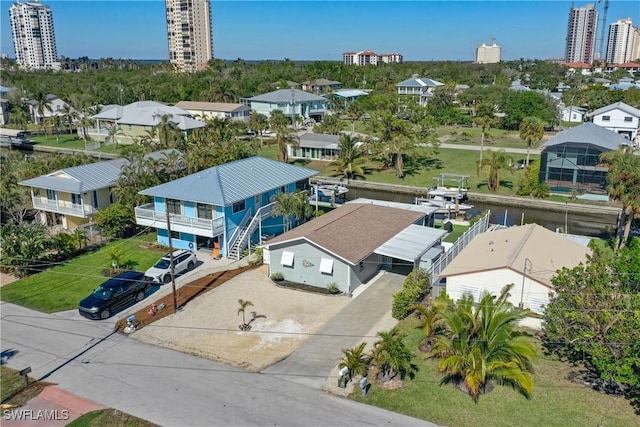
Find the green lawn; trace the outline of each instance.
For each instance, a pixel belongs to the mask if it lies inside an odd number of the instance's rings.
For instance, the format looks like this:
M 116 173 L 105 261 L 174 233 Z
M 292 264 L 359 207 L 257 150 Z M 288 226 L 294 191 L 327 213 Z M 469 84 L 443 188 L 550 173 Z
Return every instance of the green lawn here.
M 436 131 L 442 142 L 453 144 L 470 145 L 480 145 L 481 133 L 481 128 L 477 127 L 443 126 L 439 126 Z M 508 131 L 500 129 L 489 129 L 488 132 L 489 137 L 485 136 L 485 148 L 497 147 L 510 148 L 527 148 L 526 142 L 519 138 L 519 133 L 516 131 Z M 540 148 L 543 142 L 553 135 L 552 133 L 546 133 L 542 141 L 533 143 L 534 148 Z
M 145 420 L 135 417 L 114 409 L 104 409 L 102 410 L 94 411 L 83 415 L 67 425 L 67 427 L 111 427 L 116 426 L 139 427 L 153 427 L 157 425 Z
M 640 426 L 640 420 L 626 399 L 606 395 L 566 380 L 567 375 L 571 369 L 570 365 L 541 356 L 535 364 L 535 383 L 533 396 L 529 400 L 508 387 L 498 386 L 491 392 L 481 397 L 476 405 L 471 398 L 450 385 L 439 385 L 440 377 L 435 360 L 427 359 L 416 347 L 422 335 L 414 320 L 401 323 L 402 328 L 410 333 L 406 340 L 416 356 L 414 362 L 420 367 L 414 380 L 406 380 L 406 387 L 400 390 L 390 391 L 372 387 L 367 397 L 363 399 L 358 388 L 351 397 L 356 400 L 451 427 L 477 426 L 506 427 L 518 426 L 539 427 L 590 426 Z
M 39 145 L 61 148 L 81 150 L 85 150 L 85 143 L 83 139 L 74 134 L 60 134 L 58 140 L 55 136 L 35 136 L 30 138 Z M 102 144 L 100 148 L 94 151 L 106 153 L 119 153 L 123 145 L 106 145 Z
M 476 164 L 480 154 L 476 151 L 449 149 L 439 149 L 437 154 L 430 155 L 425 150 L 421 158 L 413 155 L 405 164 L 405 178 L 398 179 L 394 168 L 381 169 L 381 163 L 369 162 L 365 164 L 365 180 L 369 181 L 421 187 L 431 187 L 435 184 L 434 177 L 438 177 L 442 172 L 466 174 L 470 175 L 469 184 L 472 192 L 490 193 L 487 186 L 487 173 L 482 170 L 478 176 Z M 514 195 L 520 178 L 523 174 L 524 170 L 510 172 L 504 169 L 500 174 L 501 186 L 496 194 L 507 195 Z M 291 163 L 317 170 L 321 176 L 338 176 L 331 166 L 330 162 L 320 161 L 292 160 Z M 277 148 L 273 146 L 265 146 L 260 151 L 258 155 L 273 159 L 277 159 Z M 515 164 L 524 159 L 525 155 L 511 154 L 512 158 Z M 539 161 L 539 155 L 532 155 L 531 160 Z
M 453 226 L 453 231 L 449 234 L 446 237 L 446 238 L 442 241 L 451 243 L 455 243 L 457 240 L 469 227 L 467 226 L 455 224 Z
M 27 387 L 24 377 L 20 376 L 19 371 L 4 366 L 0 366 L 0 390 L 1 394 L 0 398 L 0 402 L 15 405 L 23 405 L 41 392 L 43 388 L 49 385 L 49 383 L 41 382 L 37 382 L 32 378 L 30 378 L 30 382 Z
M 0 290 L 0 300 L 45 312 L 55 312 L 76 309 L 80 300 L 90 294 L 98 285 L 106 280 L 103 271 L 111 266 L 111 261 L 107 254 L 112 248 L 119 248 L 123 253 L 121 264 L 133 265 L 133 269 L 145 271 L 167 251 L 142 247 L 142 243 L 156 241 L 155 232 L 134 238 L 119 240 L 108 244 L 95 251 L 75 258 L 63 264 L 4 286 Z

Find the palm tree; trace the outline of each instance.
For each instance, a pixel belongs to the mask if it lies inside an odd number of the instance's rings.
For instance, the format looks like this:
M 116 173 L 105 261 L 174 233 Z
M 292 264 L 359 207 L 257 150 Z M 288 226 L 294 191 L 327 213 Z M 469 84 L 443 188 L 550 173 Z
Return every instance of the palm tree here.
M 475 402 L 492 382 L 513 387 L 529 399 L 533 391 L 532 361 L 536 356 L 536 350 L 533 344 L 527 337 L 517 335 L 514 330 L 520 320 L 526 318 L 526 311 L 516 308 L 508 302 L 509 292 L 515 285 L 511 284 L 504 287 L 497 298 L 486 292 L 482 293 L 477 307 L 474 303 L 474 297 L 470 294 L 466 294 L 458 301 L 441 312 L 444 323 L 444 329 L 437 334 L 431 353 L 432 357 L 439 358 L 438 368 L 444 375 L 440 384 L 452 383 L 466 390 Z
M 249 128 L 257 131 L 260 136 L 260 142 L 263 146 L 263 133 L 268 129 L 269 125 L 269 119 L 265 115 L 258 113 L 252 112 L 249 118 Z
M 279 133 L 281 130 L 286 128 L 290 123 L 290 119 L 287 118 L 281 110 L 274 110 L 270 112 L 269 122 L 271 129 Z
M 5 157 L 0 158 L 0 175 L 2 179 L 0 183 L 0 201 L 1 219 L 3 223 L 5 218 L 12 214 L 22 203 L 22 193 L 21 188 L 18 184 L 18 176 L 20 168 L 20 162 L 13 156 L 8 155 Z
M 347 374 L 350 381 L 356 375 L 360 375 L 365 376 L 367 368 L 370 362 L 370 357 L 363 353 L 367 343 L 363 342 L 356 347 L 342 350 L 343 355 L 339 363 L 339 368 L 347 368 Z
M 341 173 L 345 179 L 349 179 L 355 176 L 364 176 L 364 170 L 362 165 L 365 161 L 363 148 L 364 144 L 355 140 L 352 136 L 345 134 L 340 134 L 340 151 L 337 159 L 331 163 L 331 166 Z
M 34 117 L 34 122 L 38 124 L 42 125 L 44 120 L 45 112 L 52 112 L 52 108 L 47 94 L 39 90 L 36 94 L 33 100 L 35 104 L 33 108 Z
M 400 379 L 404 379 L 407 375 L 412 376 L 417 367 L 411 363 L 413 355 L 403 342 L 404 335 L 395 327 L 389 331 L 384 331 L 377 333 L 380 338 L 374 345 L 372 356 L 372 363 L 379 369 L 379 378 L 384 382 L 388 382 L 400 374 Z
M 622 239 L 618 232 L 616 239 L 616 246 L 620 248 L 624 247 L 629 238 L 632 223 L 634 219 L 640 215 L 640 157 L 634 154 L 633 149 L 629 147 L 622 147 L 617 150 L 601 153 L 600 160 L 602 164 L 609 166 L 609 170 L 607 174 L 608 190 L 610 197 L 621 202 L 623 206 L 622 210 L 624 217 L 624 229 Z
M 240 326 L 242 327 L 247 325 L 245 318 L 245 309 L 249 306 L 253 306 L 252 302 L 248 300 L 238 299 L 239 306 L 237 314 L 239 315 L 242 314 L 243 322 L 244 323 Z
M 532 141 L 539 141 L 543 138 L 544 134 L 544 123 L 540 118 L 534 117 L 529 116 L 524 118 L 520 124 L 519 128 L 520 134 L 520 139 L 527 141 L 527 151 L 526 162 L 525 164 L 527 168 L 529 167 L 530 151 L 532 145 Z
M 108 138 L 110 142 L 111 142 L 117 146 L 118 144 L 117 136 L 124 136 L 124 133 L 119 125 L 118 125 L 114 123 L 109 127 L 107 128 Z
M 482 161 L 483 149 L 484 151 L 485 132 L 495 123 L 494 112 L 494 108 L 492 104 L 486 103 L 481 103 L 476 109 L 476 118 L 473 120 L 476 125 L 481 127 L 481 132 L 480 161 Z
M 364 114 L 364 110 L 361 105 L 357 102 L 351 102 L 347 108 L 346 115 L 348 119 L 352 121 L 351 130 L 353 134 L 355 131 L 355 122 L 361 118 Z
M 511 170 L 510 165 L 512 161 L 511 157 L 506 154 L 505 150 L 497 150 L 499 151 L 488 150 L 490 157 L 477 162 L 478 175 L 481 169 L 488 169 L 488 187 L 492 192 L 496 192 L 499 188 L 500 184 L 499 173 L 501 169 Z
M 274 139 L 277 146 L 278 156 L 278 160 L 284 162 L 288 162 L 288 145 L 290 145 L 296 149 L 300 147 L 299 140 L 297 136 L 294 131 L 286 127 L 281 127 L 283 128 L 277 129 L 276 134 Z
M 410 310 L 415 310 L 423 323 L 423 328 L 424 342 L 418 346 L 422 351 L 429 351 L 429 350 L 433 344 L 433 339 L 435 335 L 442 327 L 444 323 L 441 313 L 453 301 L 448 297 L 446 293 L 443 293 L 428 306 L 421 304 L 414 304 L 410 306 Z
M 311 208 L 307 201 L 305 193 L 301 192 L 292 193 L 278 192 L 275 196 L 275 204 L 271 212 L 272 217 L 283 216 L 283 222 L 284 230 L 287 231 L 291 228 L 293 220 L 299 221 L 301 219 L 305 218 L 309 215 Z

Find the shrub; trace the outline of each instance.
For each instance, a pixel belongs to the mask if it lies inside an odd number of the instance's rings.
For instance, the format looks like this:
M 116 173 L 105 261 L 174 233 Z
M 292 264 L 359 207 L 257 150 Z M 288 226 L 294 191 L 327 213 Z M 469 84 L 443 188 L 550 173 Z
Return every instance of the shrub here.
M 271 279 L 275 281 L 280 281 L 284 280 L 284 276 L 282 272 L 275 272 L 271 274 Z
M 332 294 L 336 294 L 340 293 L 340 291 L 336 283 L 334 282 L 332 282 L 328 284 L 326 288 Z
M 394 294 L 392 306 L 392 316 L 398 320 L 403 319 L 412 311 L 410 307 L 413 304 L 420 302 L 430 290 L 429 274 L 424 269 L 414 269 L 406 278 L 402 289 Z

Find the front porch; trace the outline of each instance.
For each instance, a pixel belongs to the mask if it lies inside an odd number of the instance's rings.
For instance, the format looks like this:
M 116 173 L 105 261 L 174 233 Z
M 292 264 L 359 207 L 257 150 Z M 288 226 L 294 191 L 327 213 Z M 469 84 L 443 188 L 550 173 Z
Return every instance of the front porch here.
M 213 219 L 196 218 L 173 214 L 168 214 L 163 211 L 156 211 L 153 203 L 149 203 L 135 208 L 136 223 L 139 225 L 153 227 L 159 229 L 167 229 L 167 221 L 169 221 L 172 231 L 208 237 L 212 238 L 224 234 L 224 227 L 225 217 L 220 217 Z

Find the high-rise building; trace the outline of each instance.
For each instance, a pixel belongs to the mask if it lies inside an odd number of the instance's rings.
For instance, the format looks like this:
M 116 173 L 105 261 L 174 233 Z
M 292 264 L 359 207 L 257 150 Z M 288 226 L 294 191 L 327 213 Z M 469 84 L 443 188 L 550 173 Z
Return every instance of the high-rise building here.
M 476 63 L 482 64 L 497 63 L 501 62 L 501 47 L 497 45 L 494 40 L 492 45 L 488 46 L 484 43 L 480 46 L 476 48 Z
M 619 64 L 634 61 L 640 59 L 640 28 L 633 26 L 631 18 L 620 19 L 609 25 L 609 31 L 606 55 L 606 62 L 612 64 Z
M 568 62 L 580 62 L 589 64 L 593 62 L 597 35 L 598 13 L 594 3 L 580 7 L 575 7 L 570 10 L 566 43 L 565 60 Z
M 165 0 L 166 4 L 167 30 L 170 62 L 180 72 L 193 72 L 205 69 L 208 63 L 213 57 L 213 49 L 212 30 L 210 0 Z
M 36 1 L 18 2 L 11 5 L 9 10 L 14 47 L 17 63 L 23 67 L 35 69 L 52 68 L 57 64 L 57 53 L 51 8 Z

